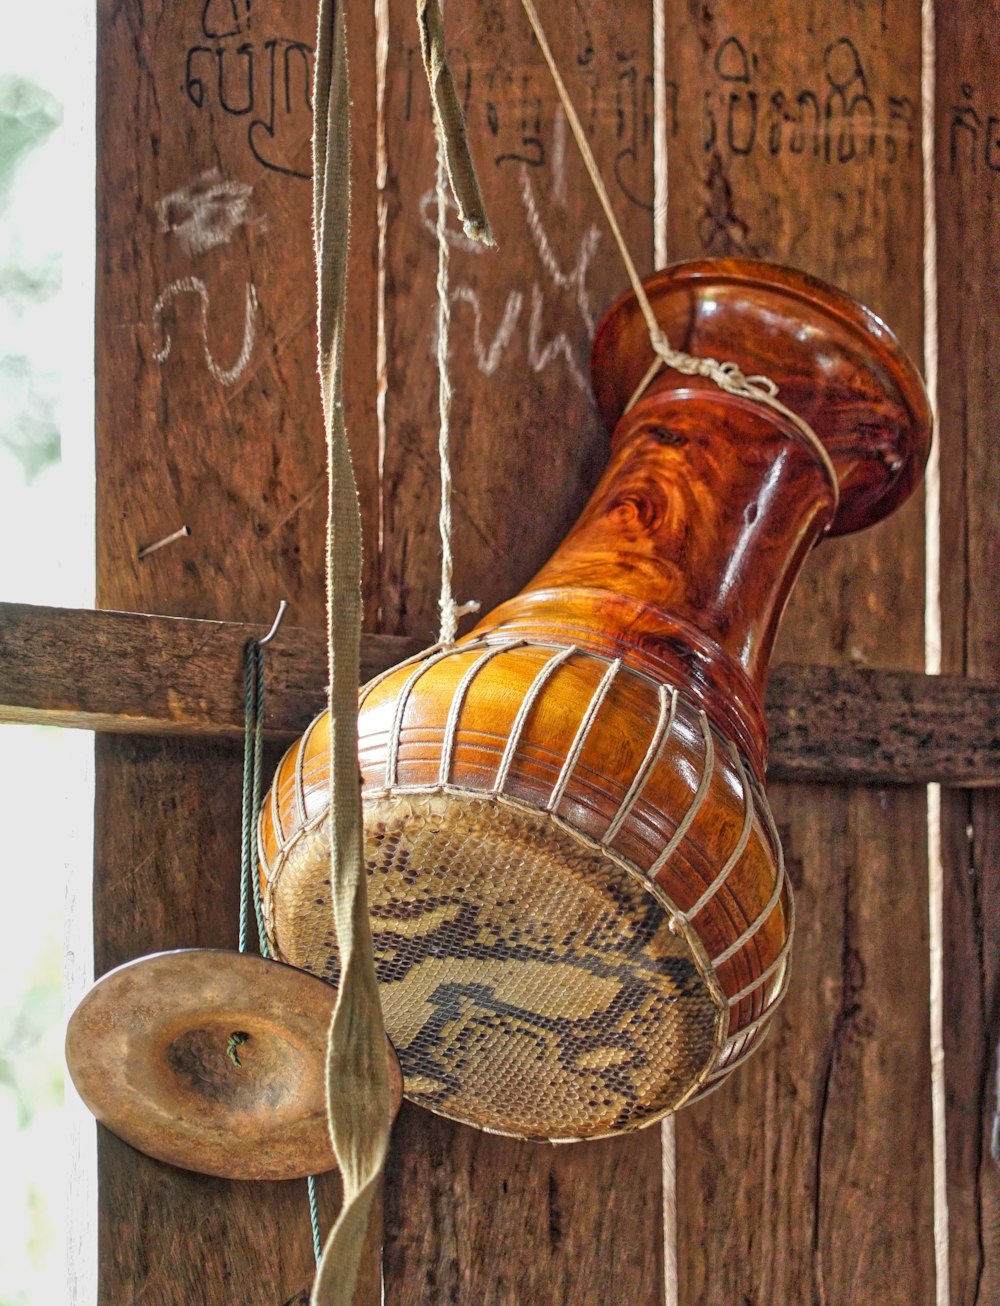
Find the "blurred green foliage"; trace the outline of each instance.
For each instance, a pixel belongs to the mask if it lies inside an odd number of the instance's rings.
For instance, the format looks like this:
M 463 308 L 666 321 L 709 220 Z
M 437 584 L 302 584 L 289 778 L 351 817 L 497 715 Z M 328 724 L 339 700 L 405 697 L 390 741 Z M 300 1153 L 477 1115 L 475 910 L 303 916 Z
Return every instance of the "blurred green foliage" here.
M 4 537 L 39 544 L 21 551 L 7 544 L 0 562 L 5 583 L 22 580 L 37 591 L 37 602 L 52 602 L 47 590 L 58 568 L 77 568 L 59 515 L 67 517 L 65 477 L 45 473 L 61 460 L 60 427 L 72 431 L 70 368 L 66 366 L 75 301 L 89 299 L 85 273 L 63 276 L 64 261 L 91 198 L 74 173 L 60 99 L 77 106 L 81 86 L 94 80 L 93 64 L 84 49 L 81 61 L 50 59 L 44 34 L 54 15 L 21 7 L 17 40 L 9 38 L 0 60 L 16 69 L 24 47 L 46 52 L 37 65 L 40 85 L 21 71 L 0 74 L 0 514 L 17 532 Z M 29 777 L 58 772 L 66 732 L 45 733 L 15 726 L 3 727 L 7 750 L 0 758 L 8 811 L 27 812 L 29 823 L 13 822 L 5 849 L 8 860 L 25 871 L 17 895 L 29 925 L 11 933 L 0 955 L 0 1172 L 5 1182 L 4 1236 L 0 1238 L 0 1306 L 56 1306 L 65 1301 L 65 1213 L 67 1121 L 63 1107 L 64 956 L 66 866 L 87 859 L 87 849 L 76 844 L 75 816 L 66 827 L 38 808 Z M 27 845 L 19 827 L 37 825 Z M 86 497 L 88 486 L 69 491 Z M 76 54 L 67 38 L 65 54 Z M 67 796 L 65 812 L 75 811 Z
M 26 1129 L 39 1112 L 62 1104 L 64 1090 L 61 1060 L 47 1057 L 44 1044 L 51 1040 L 52 1029 L 61 1027 L 63 1012 L 63 985 L 61 948 L 53 941 L 27 976 L 20 1003 L 12 1008 L 0 1007 L 0 1090 L 13 1094 L 19 1128 Z
M 56 413 L 58 398 L 57 379 L 41 370 L 23 353 L 4 352 L 0 357 L 0 441 L 20 463 L 26 481 L 31 482 L 46 468 L 59 461 L 61 450 L 59 428 Z M 30 154 L 45 142 L 62 122 L 62 107 L 51 93 L 23 76 L 0 75 L 0 212 L 9 204 L 18 171 Z M 6 263 L 0 267 L 0 297 L 9 315 L 20 316 L 29 306 L 50 300 L 62 285 L 59 259 L 55 251 L 41 266 L 27 267 L 19 260 L 16 243 Z
M 42 372 L 24 355 L 6 354 L 0 358 L 0 441 L 19 461 L 29 484 L 47 467 L 59 461 L 61 453 L 61 441 L 56 412 L 57 402 L 57 378 Z
M 53 95 L 29 79 L 9 74 L 0 77 L 0 201 L 8 195 L 18 168 L 28 154 L 49 137 L 62 121 L 62 107 Z

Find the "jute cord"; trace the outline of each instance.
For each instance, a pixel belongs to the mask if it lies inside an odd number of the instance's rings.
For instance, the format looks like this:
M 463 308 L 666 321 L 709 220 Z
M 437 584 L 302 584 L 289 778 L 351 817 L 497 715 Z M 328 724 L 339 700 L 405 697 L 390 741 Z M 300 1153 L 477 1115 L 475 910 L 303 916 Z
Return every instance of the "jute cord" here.
M 327 583 L 329 706 L 331 720 L 329 824 L 333 913 L 341 962 L 341 978 L 327 1056 L 327 1101 L 331 1138 L 342 1176 L 345 1201 L 321 1256 L 311 1306 L 350 1306 L 372 1201 L 386 1156 L 390 1111 L 383 1031 L 368 920 L 357 760 L 357 685 L 359 681 L 361 532 L 357 496 L 344 424 L 343 363 L 350 194 L 348 77 L 343 3 L 320 0 L 316 60 L 314 147 L 314 220 L 318 281 L 319 364 L 329 468 Z M 441 646 L 453 643 L 460 611 L 451 595 L 451 484 L 448 443 L 451 392 L 447 369 L 449 310 L 446 217 L 443 176 L 447 173 L 466 234 L 491 245 L 492 236 L 469 151 L 461 109 L 446 55 L 442 13 L 438 0 L 417 0 L 418 25 L 438 141 L 438 355 L 441 410 L 442 536 Z M 628 407 L 636 403 L 662 366 L 709 379 L 723 390 L 755 400 L 782 414 L 816 453 L 837 496 L 837 479 L 828 454 L 810 427 L 777 399 L 777 386 L 766 376 L 745 376 L 736 364 L 691 356 L 672 349 L 656 318 L 623 238 L 598 169 L 531 0 L 522 0 L 613 234 L 648 329 L 654 360 Z
M 264 639 L 248 641 L 244 655 L 244 730 L 241 851 L 241 878 L 238 943 L 240 953 L 248 950 L 249 926 L 249 903 L 253 900 L 260 955 L 266 959 L 271 956 L 265 926 L 258 863 L 258 833 L 263 790 L 263 755 L 265 704 L 265 647 L 275 635 L 283 619 L 287 604 L 283 599 L 273 625 Z M 320 1228 L 315 1175 L 307 1177 L 307 1193 L 314 1252 L 318 1264 L 321 1253 Z M 246 1037 L 230 1035 L 227 1052 L 234 1064 L 240 1065 L 238 1047 Z
M 790 422 L 818 459 L 829 481 L 835 506 L 839 500 L 839 482 L 830 456 L 817 435 L 805 421 L 777 398 L 778 388 L 774 380 L 762 375 L 746 376 L 736 363 L 704 357 L 698 358 L 672 348 L 656 317 L 619 225 L 605 185 L 585 133 L 555 59 L 532 0 L 521 1 L 550 72 L 593 187 L 610 227 L 646 325 L 654 359 L 626 406 L 626 413 L 637 403 L 662 367 L 667 366 L 684 375 L 707 378 L 724 391 L 753 400 L 777 412 Z
M 441 0 L 416 0 L 423 60 L 430 91 L 437 150 L 436 188 L 438 265 L 437 276 L 437 362 L 439 382 L 439 459 L 441 500 L 438 526 L 442 550 L 439 644 L 447 648 L 455 643 L 459 617 L 479 609 L 474 600 L 458 606 L 453 595 L 453 562 L 452 477 L 450 461 L 450 416 L 452 393 L 448 362 L 450 318 L 449 262 L 446 179 L 450 185 L 466 235 L 490 245 L 494 243 L 468 144 L 466 128 L 447 57 Z M 594 189 L 610 227 L 647 328 L 653 359 L 626 406 L 626 413 L 635 406 L 664 365 L 684 375 L 706 378 L 728 393 L 758 402 L 785 417 L 819 462 L 829 483 L 835 511 L 839 498 L 839 481 L 828 451 L 808 423 L 779 400 L 777 383 L 763 375 L 745 375 L 735 362 L 694 356 L 673 348 L 657 320 L 611 204 L 608 192 L 532 0 L 521 1 L 544 57 Z M 657 204 L 665 212 L 668 199 L 665 149 L 661 149 Z M 658 255 L 666 256 L 665 241 L 658 236 Z
M 437 339 L 436 358 L 438 374 L 439 430 L 439 471 L 440 493 L 439 528 L 442 556 L 439 606 L 440 620 L 439 643 L 447 648 L 455 643 L 459 617 L 479 610 L 479 603 L 473 600 L 460 605 L 456 603 L 453 591 L 453 558 L 452 479 L 450 459 L 450 416 L 453 391 L 450 378 L 449 361 L 450 323 L 451 318 L 449 275 L 450 253 L 447 230 L 447 207 L 446 172 L 447 144 L 441 120 L 435 116 L 435 129 L 437 152 L 436 187 L 436 233 L 438 257 L 436 284 L 437 298 Z
M 264 650 L 260 642 L 251 639 L 246 646 L 244 656 L 244 754 L 242 797 L 241 862 L 241 879 L 238 947 L 240 952 L 248 951 L 249 931 L 249 903 L 253 900 L 258 932 L 259 953 L 267 959 L 270 954 L 263 918 L 259 876 L 257 872 L 257 832 L 263 789 L 263 741 L 265 662 Z

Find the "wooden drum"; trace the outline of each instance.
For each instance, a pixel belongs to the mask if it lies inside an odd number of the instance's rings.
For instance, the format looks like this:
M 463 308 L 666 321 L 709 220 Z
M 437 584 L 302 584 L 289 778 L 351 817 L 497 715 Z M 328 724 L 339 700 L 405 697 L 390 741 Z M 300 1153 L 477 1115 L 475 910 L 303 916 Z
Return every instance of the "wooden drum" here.
M 833 467 L 792 422 L 760 402 L 664 369 L 628 412 L 624 411 L 652 358 L 634 295 L 618 301 L 597 331 L 593 361 L 594 393 L 613 436 L 610 465 L 579 522 L 541 573 L 453 648 L 432 650 L 363 687 L 359 729 L 371 919 L 387 1031 L 400 1055 L 407 1097 L 439 1113 L 504 1135 L 555 1140 L 594 1138 L 644 1126 L 715 1087 L 758 1045 L 786 988 L 794 912 L 781 847 L 763 790 L 767 740 L 762 705 L 767 666 L 782 611 L 801 564 L 820 536 L 868 526 L 890 512 L 915 487 L 928 451 L 931 419 L 920 378 L 887 327 L 855 301 L 818 281 L 769 264 L 735 260 L 682 264 L 647 280 L 647 291 L 667 336 L 695 355 L 726 359 L 778 383 L 782 401 L 814 428 Z M 329 894 L 327 808 L 329 721 L 324 713 L 283 759 L 260 821 L 261 870 L 269 941 L 277 957 L 336 982 L 338 971 Z

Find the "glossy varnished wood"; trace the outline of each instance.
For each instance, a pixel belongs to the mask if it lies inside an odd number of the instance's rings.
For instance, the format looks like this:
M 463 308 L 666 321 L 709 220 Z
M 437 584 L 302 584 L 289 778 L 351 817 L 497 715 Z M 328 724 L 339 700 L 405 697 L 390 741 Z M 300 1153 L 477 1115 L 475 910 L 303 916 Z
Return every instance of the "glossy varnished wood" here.
M 828 282 L 795 269 L 761 261 L 731 258 L 690 262 L 655 274 L 646 290 L 668 340 L 697 357 L 735 363 L 746 376 L 763 376 L 774 382 L 781 400 L 814 429 L 829 452 L 838 476 L 841 500 L 828 532 L 839 534 L 870 526 L 904 502 L 919 481 L 930 446 L 931 416 L 919 374 L 890 328 L 871 310 Z M 615 425 L 651 360 L 646 326 L 633 295 L 624 295 L 607 314 L 596 336 L 592 369 L 596 396 L 609 427 Z M 677 385 L 666 368 L 649 386 L 650 395 Z
M 558 108 L 554 90 L 519 7 L 492 0 L 465 12 L 451 5 L 445 14 L 460 94 L 470 105 L 470 135 L 499 248 L 496 253 L 474 253 L 452 234 L 452 463 L 455 478 L 456 594 L 490 607 L 515 593 L 552 551 L 582 508 L 607 458 L 607 435 L 585 384 L 591 335 L 602 309 L 620 289 L 620 266 Z M 593 1306 L 618 1299 L 658 1303 L 663 1294 L 659 1148 L 655 1136 L 584 1145 L 584 1155 L 483 1136 L 441 1121 L 427 1128 L 412 1110 L 397 1123 L 398 1149 L 390 1160 L 385 1263 L 389 1306 L 426 1306 L 439 1301 L 556 1306 L 569 1299 Z M 388 382 L 384 470 L 383 631 L 434 638 L 438 627 L 439 553 L 437 544 L 436 385 L 432 362 L 435 253 L 432 231 L 434 152 L 409 0 L 390 0 L 387 89 L 386 273 Z M 640 0 L 611 5 L 603 0 L 542 15 L 613 191 L 616 208 L 641 270 L 652 258 L 652 38 L 649 6 Z
M 649 671 L 685 688 L 746 754 L 763 780 L 767 749 L 762 707 L 768 666 L 782 613 L 808 552 L 824 533 L 872 524 L 901 502 L 917 484 L 930 442 L 931 415 L 919 376 L 888 329 L 861 305 L 816 279 L 764 262 L 725 260 L 678 265 L 648 279 L 650 298 L 665 330 L 701 355 L 730 357 L 753 375 L 767 368 L 790 404 L 807 419 L 832 458 L 838 486 L 791 421 L 753 401 L 664 369 L 630 411 L 622 413 L 648 363 L 648 333 L 633 294 L 618 301 L 598 328 L 593 361 L 596 394 L 614 431 L 611 463 L 576 526 L 521 594 L 479 623 L 474 633 L 496 630 L 515 635 L 559 626 L 562 638 L 601 639 L 603 651 L 648 659 Z M 682 335 L 675 330 L 678 304 L 688 321 Z
M 779 1300 L 930 1302 L 927 1073 L 924 1065 L 922 811 L 919 795 L 814 793 L 799 787 L 773 796 L 810 927 L 801 923 L 794 1031 L 680 1127 L 682 1301 L 707 1306 Z M 758 254 L 795 262 L 845 285 L 896 326 L 912 354 L 919 354 L 919 196 L 915 11 L 895 1 L 836 13 L 816 3 L 795 11 L 767 0 L 750 11 L 727 1 L 702 12 L 668 9 L 667 131 L 671 150 L 671 255 Z M 662 1301 L 659 1147 L 648 1135 L 573 1151 L 535 1148 L 482 1137 L 408 1109 L 396 1128 L 386 1262 L 391 1306 L 424 1306 L 439 1301 Z M 473 307 L 456 349 L 459 591 L 492 602 L 515 591 L 550 552 L 584 502 L 607 446 L 595 414 L 569 435 L 562 413 L 580 401 L 564 377 L 558 335 L 577 311 L 576 284 L 557 288 L 534 253 L 497 278 L 466 257 L 457 282 L 477 291 L 487 361 L 512 289 L 524 295 L 515 341 L 489 376 L 476 366 Z M 98 846 L 102 966 L 170 940 L 217 942 L 227 933 L 230 911 L 191 898 L 187 849 L 209 850 L 208 866 L 232 868 L 232 848 L 217 828 L 236 829 L 239 759 L 216 746 L 101 740 L 105 815 Z M 298 1300 L 309 1273 L 296 1186 L 253 1189 L 174 1176 L 107 1138 L 103 1256 L 113 1275 L 109 1300 L 126 1302 L 153 1257 L 144 1295 L 158 1306 L 264 1287 L 266 1301 Z M 386 195 L 397 230 L 387 284 L 397 320 L 385 499 L 392 521 L 386 626 L 427 639 L 436 624 L 432 376 L 416 385 L 409 343 L 429 330 L 433 240 L 410 216 L 432 182 L 431 148 L 423 133 L 419 78 L 405 47 L 388 92 L 390 167 Z M 159 455 L 131 436 L 156 401 L 130 404 L 126 331 L 105 348 L 125 361 L 103 393 L 122 411 L 102 512 L 105 603 L 268 621 L 282 592 L 304 604 L 291 620 L 318 628 L 321 588 L 305 544 L 321 520 L 316 500 L 289 494 L 281 510 L 297 510 L 277 539 L 312 511 L 315 519 L 289 547 L 272 592 L 243 571 L 245 602 L 225 580 L 245 543 L 197 564 L 203 587 L 188 582 L 187 553 L 157 554 L 157 584 L 136 589 L 129 550 L 177 528 L 172 511 L 130 533 L 126 522 L 165 482 L 145 469 Z M 778 655 L 782 660 L 920 669 L 920 509 L 911 506 L 869 540 L 861 537 L 813 555 L 793 599 Z M 595 104 L 594 133 L 607 173 L 649 202 L 648 6 L 594 6 L 566 36 L 578 41 L 580 104 Z M 549 149 L 543 168 L 528 166 L 568 274 L 593 211 L 582 185 L 555 185 L 552 105 L 530 49 L 499 57 L 490 97 L 505 136 L 494 153 L 533 152 L 537 134 Z M 137 39 L 108 80 L 105 138 L 126 172 L 149 154 L 153 97 L 132 94 L 149 52 Z M 244 442 L 215 464 L 205 422 L 205 444 L 160 420 L 170 444 L 171 485 L 191 466 L 219 467 L 222 502 L 257 455 Z M 131 247 L 137 193 L 147 205 L 179 181 L 148 185 L 131 174 L 115 188 L 124 229 L 107 243 L 101 277 L 120 276 L 114 251 Z M 595 304 L 616 291 L 621 273 L 603 238 L 583 280 Z M 541 395 L 554 420 L 526 422 L 511 397 L 528 359 L 527 412 Z M 593 51 L 627 56 L 607 75 L 615 94 L 592 96 Z M 648 214 L 619 193 L 637 254 L 650 248 Z M 942 90 L 942 141 L 970 68 L 964 58 Z M 138 295 L 123 305 L 106 300 L 102 323 L 147 321 Z M 190 336 L 178 334 L 174 348 L 201 368 L 196 299 Z M 355 117 L 366 140 L 362 60 L 354 40 Z M 300 375 L 282 367 L 278 386 L 289 414 L 297 409 Z M 513 158 L 498 166 L 505 205 L 519 203 Z M 875 745 L 872 764 L 848 748 L 853 775 L 883 775 Z M 216 827 L 186 830 L 209 794 Z M 890 918 L 900 926 L 890 951 L 871 922 Z M 212 513 L 197 540 L 230 541 Z M 535 280 L 545 295 L 537 332 L 529 331 Z M 989 109 L 981 81 L 978 147 L 984 150 Z M 501 37 L 508 15 L 489 8 L 490 40 Z M 469 62 L 480 87 L 494 66 L 479 55 Z M 834 679 L 837 694 L 855 693 L 847 665 Z M 412 15 L 394 4 L 395 33 L 409 32 Z M 308 489 L 323 474 L 318 453 L 311 474 L 291 478 Z M 132 864 L 156 873 L 156 902 Z M 156 831 L 169 853 L 144 863 Z M 212 338 L 227 363 L 240 340 Z M 803 1026 L 821 1031 L 817 1053 L 802 1041 Z M 280 451 L 284 473 L 298 436 L 292 431 Z M 224 120 L 242 147 L 247 120 Z M 375 259 L 362 241 L 359 256 L 370 276 Z M 888 760 L 924 757 L 920 743 Z M 176 806 L 149 806 L 159 788 Z M 237 283 L 231 330 L 242 324 Z M 140 233 L 132 262 L 149 258 Z M 305 273 L 283 261 L 288 284 Z M 294 223 L 279 223 L 287 251 Z M 988 177 L 983 153 L 973 183 Z M 912 1143 L 901 1164 L 897 1138 Z
M 681 700 L 674 708 L 673 727 L 643 786 L 642 795 L 608 846 L 644 871 L 652 865 L 692 805 L 707 766 L 711 783 L 683 845 L 656 876 L 657 886 L 680 911 L 688 911 L 715 880 L 739 840 L 747 801 L 757 811 L 748 848 L 718 893 L 698 916 L 695 928 L 708 958 L 719 956 L 757 923 L 759 931 L 717 972 L 727 997 L 744 990 L 773 966 L 789 931 L 787 894 L 767 913 L 765 907 L 777 878 L 777 849 L 765 818 L 763 793 L 757 786 L 748 800 L 747 783 L 722 736 L 715 739 L 715 762 L 710 764 L 696 708 Z M 574 769 L 556 813 L 593 841 L 602 841 L 643 762 L 657 729 L 659 709 L 656 683 L 625 671 L 618 676 Z M 529 687 L 554 656 L 554 648 L 525 646 L 494 657 L 466 687 L 448 783 L 469 792 L 490 795 L 497 781 L 505 746 Z M 582 720 L 608 667 L 608 661 L 581 653 L 567 660 L 548 681 L 521 733 L 503 788 L 505 794 L 540 811 L 546 808 Z M 434 787 L 439 781 L 443 744 L 453 697 L 483 651 L 474 646 L 429 669 L 410 695 L 402 722 L 395 774 L 401 786 Z M 261 827 L 262 861 L 274 867 L 285 844 L 326 809 L 328 789 L 326 769 L 330 733 L 322 716 L 299 747 L 288 750 L 273 783 L 275 803 L 265 806 Z M 396 705 L 412 669 L 406 667 L 385 677 L 363 697 L 359 723 L 361 770 L 366 792 L 377 791 L 385 784 L 387 745 Z M 779 985 L 762 984 L 734 1008 L 723 1032 L 731 1036 L 759 1017 Z
M 822 459 L 786 417 L 711 385 L 693 385 L 677 376 L 660 379 L 614 426 L 612 460 L 576 526 L 522 593 L 483 618 L 454 652 L 431 653 L 380 678 L 362 692 L 358 729 L 364 798 L 432 791 L 508 799 L 566 822 L 574 832 L 619 856 L 662 895 L 716 1003 L 721 1036 L 694 1088 L 710 1087 L 759 1042 L 785 986 L 793 916 L 779 848 L 763 790 L 766 744 L 762 702 L 769 655 L 793 583 L 809 550 L 833 521 L 838 489 Z M 931 416 L 919 377 L 886 330 L 844 295 L 786 268 L 729 262 L 713 278 L 711 264 L 672 269 L 651 279 L 658 305 L 684 297 L 693 319 L 709 318 L 728 339 L 754 338 L 767 318 L 775 356 L 786 333 L 789 371 L 805 389 L 810 352 L 816 359 L 816 387 L 832 396 L 829 415 L 814 396 L 808 405 L 817 436 L 845 455 L 839 462 L 854 528 L 884 513 L 886 488 L 855 479 L 888 445 L 894 450 L 893 487 L 913 488 L 929 441 Z M 324 713 L 283 760 L 260 819 L 261 869 L 270 942 L 280 958 L 325 974 L 330 944 L 315 949 L 314 904 L 326 880 L 325 851 L 301 835 L 320 820 L 329 803 L 329 716 Z M 648 345 L 614 325 L 639 309 L 621 300 L 597 333 L 595 369 L 640 374 Z M 487 1110 L 474 1056 L 466 1058 L 473 1099 L 458 1119 L 517 1135 L 501 1108 Z M 590 1137 L 624 1126 L 579 1123 L 569 1104 L 543 1137 Z M 396 883 L 375 872 L 372 907 L 376 920 L 396 910 Z M 455 876 L 471 875 L 450 827 L 438 836 Z M 510 884 L 512 921 L 528 920 L 533 909 L 516 877 Z M 739 327 L 736 296 L 717 312 L 719 286 L 745 294 L 749 324 Z M 495 960 L 477 962 L 476 984 L 492 982 Z M 417 1065 L 411 1039 L 400 1045 L 405 1074 Z M 686 1065 L 688 1044 L 678 1036 L 676 1066 Z M 548 1085 L 549 1063 L 539 1057 L 538 1086 Z M 691 1094 L 689 1088 L 659 1109 L 675 1109 Z

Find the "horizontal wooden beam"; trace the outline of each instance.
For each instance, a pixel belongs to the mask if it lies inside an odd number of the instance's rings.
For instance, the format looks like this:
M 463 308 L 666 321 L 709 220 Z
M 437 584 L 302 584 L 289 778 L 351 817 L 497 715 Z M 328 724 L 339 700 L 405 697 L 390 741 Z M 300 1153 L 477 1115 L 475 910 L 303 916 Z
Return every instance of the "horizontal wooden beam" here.
M 268 627 L 110 611 L 69 610 L 0 603 L 0 722 L 26 722 L 122 733 L 240 738 L 243 730 L 243 649 L 249 639 L 263 637 Z M 785 665 L 773 669 L 766 699 L 771 740 L 770 779 L 873 784 L 922 784 L 933 781 L 956 786 L 1000 785 L 1000 685 L 901 671 Z M 285 625 L 268 653 L 266 730 L 272 740 L 292 739 L 302 731 L 324 702 L 325 654 L 321 633 Z M 421 642 L 410 638 L 365 634 L 362 641 L 362 674 L 365 679 L 420 650 Z
M 269 627 L 125 612 L 63 609 L 0 603 L 0 722 L 27 722 L 119 733 L 242 738 L 244 716 L 243 655 L 248 640 L 264 637 Z M 271 739 L 293 739 L 325 704 L 326 658 L 322 634 L 285 624 L 267 652 L 266 732 Z M 362 675 L 365 680 L 422 648 L 420 640 L 365 634 L 362 650 Z

